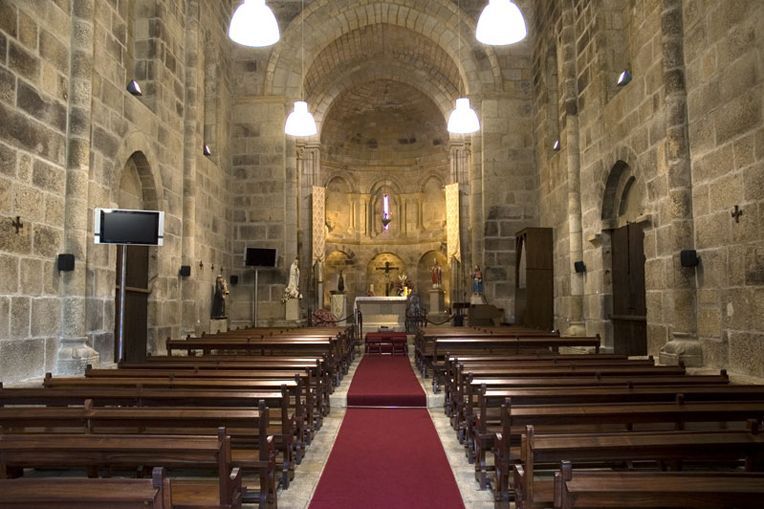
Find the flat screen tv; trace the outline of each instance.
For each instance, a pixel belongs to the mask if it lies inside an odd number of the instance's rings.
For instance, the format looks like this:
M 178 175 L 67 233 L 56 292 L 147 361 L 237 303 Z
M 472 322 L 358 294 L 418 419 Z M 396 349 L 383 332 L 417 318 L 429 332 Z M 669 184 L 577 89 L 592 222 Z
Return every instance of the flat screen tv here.
M 159 246 L 163 245 L 164 212 L 160 211 L 124 209 L 115 209 L 95 208 L 94 213 L 94 240 L 96 244 L 121 244 Z
M 277 250 L 268 248 L 246 248 L 245 253 L 245 266 L 264 267 L 273 268 L 277 266 Z

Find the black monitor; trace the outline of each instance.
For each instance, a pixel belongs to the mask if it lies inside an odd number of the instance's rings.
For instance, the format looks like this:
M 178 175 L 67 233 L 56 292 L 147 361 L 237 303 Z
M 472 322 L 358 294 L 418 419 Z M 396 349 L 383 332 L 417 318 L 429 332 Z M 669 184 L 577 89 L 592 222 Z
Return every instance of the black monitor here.
M 277 250 L 268 248 L 246 248 L 245 253 L 245 266 L 262 267 L 273 268 L 277 266 Z
M 164 212 L 147 210 L 117 209 L 109 209 L 95 208 L 94 213 L 94 243 L 99 244 L 123 244 L 159 246 L 163 245 Z

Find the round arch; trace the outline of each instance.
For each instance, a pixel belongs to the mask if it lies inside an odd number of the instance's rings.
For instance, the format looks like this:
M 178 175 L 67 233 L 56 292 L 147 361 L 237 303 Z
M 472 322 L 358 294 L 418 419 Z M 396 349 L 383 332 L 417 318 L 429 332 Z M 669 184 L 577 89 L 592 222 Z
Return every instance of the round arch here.
M 141 132 L 135 131 L 128 134 L 124 139 L 115 158 L 115 169 L 107 185 L 110 192 L 110 201 L 117 204 L 119 188 L 123 173 L 128 162 L 132 159 L 138 172 L 138 176 L 141 182 L 143 193 L 144 204 L 147 208 L 159 210 L 163 208 L 164 200 L 163 185 L 158 169 L 158 159 L 152 148 L 150 140 Z

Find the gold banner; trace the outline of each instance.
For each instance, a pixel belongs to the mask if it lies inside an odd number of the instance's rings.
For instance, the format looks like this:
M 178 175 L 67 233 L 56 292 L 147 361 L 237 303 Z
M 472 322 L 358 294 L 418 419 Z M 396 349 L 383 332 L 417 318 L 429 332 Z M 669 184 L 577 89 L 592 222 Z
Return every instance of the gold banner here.
M 312 189 L 312 265 L 319 261 L 323 261 L 325 252 L 326 232 L 325 221 L 325 187 L 313 186 Z
M 459 210 L 460 206 L 459 201 L 460 197 L 459 190 L 459 183 L 454 183 L 445 186 L 446 195 L 446 208 L 447 230 L 447 248 L 449 263 L 452 258 L 461 263 L 460 221 L 460 217 Z

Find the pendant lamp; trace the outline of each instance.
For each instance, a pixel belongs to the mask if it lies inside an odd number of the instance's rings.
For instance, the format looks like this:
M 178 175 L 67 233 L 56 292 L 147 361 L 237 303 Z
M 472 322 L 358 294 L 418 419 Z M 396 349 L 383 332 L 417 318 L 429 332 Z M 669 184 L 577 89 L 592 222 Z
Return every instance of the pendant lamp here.
M 308 110 L 307 102 L 303 101 L 295 101 L 294 106 L 294 111 L 288 116 L 285 127 L 285 133 L 289 135 L 301 137 L 314 136 L 317 132 L 317 127 L 314 118 Z
M 278 24 L 274 15 L 270 8 L 265 4 L 265 0 L 245 0 L 235 10 L 230 23 L 228 33 L 230 39 L 239 44 L 251 47 L 263 47 L 272 45 L 278 41 L 280 36 Z
M 470 134 L 480 130 L 480 125 L 479 120 L 475 111 L 471 108 L 469 98 L 464 97 L 456 98 L 456 106 L 449 116 L 447 127 L 448 132 L 454 134 Z M 458 55 L 461 59 L 461 26 L 460 15 L 461 11 L 460 2 L 457 2 L 458 41 Z
M 476 112 L 471 108 L 469 98 L 458 98 L 456 101 L 456 107 L 452 112 L 449 117 L 447 129 L 450 133 L 459 134 L 468 134 L 476 132 L 480 129 L 480 124 Z
M 476 32 L 476 36 L 479 41 L 488 45 L 507 45 L 516 43 L 524 39 L 527 34 L 526 24 L 520 9 L 510 0 L 489 0 L 478 21 Z
M 303 100 L 299 100 L 294 102 L 294 110 L 288 117 L 285 126 L 285 133 L 289 135 L 300 137 L 307 137 L 317 134 L 317 127 L 314 119 L 312 115 L 309 111 L 307 102 Z M 300 83 L 301 87 L 301 93 L 304 98 L 304 88 L 303 90 L 304 77 L 304 0 L 302 0 L 301 5 L 301 79 Z

